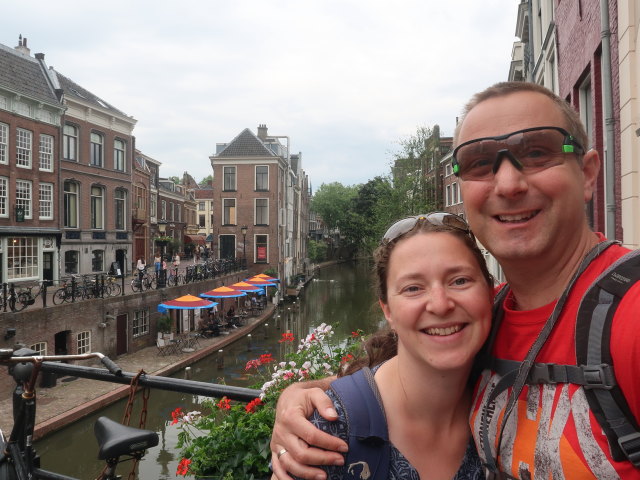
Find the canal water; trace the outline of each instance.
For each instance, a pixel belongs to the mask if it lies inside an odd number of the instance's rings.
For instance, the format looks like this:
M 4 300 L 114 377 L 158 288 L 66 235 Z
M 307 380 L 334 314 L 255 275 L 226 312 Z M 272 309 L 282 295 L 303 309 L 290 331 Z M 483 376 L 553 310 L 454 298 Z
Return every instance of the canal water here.
M 264 353 L 270 353 L 277 359 L 283 358 L 284 344 L 278 342 L 283 332 L 291 331 L 294 335 L 296 344 L 316 326 L 324 322 L 333 325 L 336 331 L 335 339 L 345 338 L 358 328 L 369 334 L 383 325 L 384 320 L 371 289 L 370 263 L 363 261 L 338 264 L 322 269 L 308 285 L 295 303 L 288 302 L 281 305 L 274 317 L 253 331 L 250 338 L 245 337 L 226 347 L 220 361 L 219 355 L 213 355 L 191 365 L 191 379 L 240 386 L 250 386 L 255 380 L 244 375 L 246 362 Z M 37 451 L 41 455 L 43 468 L 81 479 L 95 479 L 104 465 L 97 459 L 97 445 L 93 433 L 93 424 L 98 417 L 103 415 L 118 421 L 122 420 L 125 404 L 122 400 L 47 437 L 36 444 Z M 152 390 L 148 405 L 147 428 L 155 430 L 160 434 L 160 444 L 150 450 L 140 464 L 139 479 L 178 479 L 175 473 L 180 458 L 179 451 L 176 447 L 178 429 L 171 425 L 171 412 L 178 406 L 185 412 L 199 409 L 198 405 L 201 400 L 198 396 Z M 126 478 L 131 465 L 126 462 L 118 466 L 118 473 Z M 132 426 L 137 423 L 140 414 L 138 409 L 132 416 Z M 176 376 L 184 377 L 186 373 L 180 372 Z

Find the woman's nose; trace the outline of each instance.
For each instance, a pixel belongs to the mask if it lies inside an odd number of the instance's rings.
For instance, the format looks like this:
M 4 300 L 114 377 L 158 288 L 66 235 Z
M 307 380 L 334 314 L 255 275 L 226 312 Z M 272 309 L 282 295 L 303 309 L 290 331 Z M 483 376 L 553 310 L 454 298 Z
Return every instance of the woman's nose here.
M 453 309 L 455 305 L 453 301 L 444 287 L 434 287 L 429 292 L 427 296 L 426 306 L 426 310 L 434 315 L 443 316 Z

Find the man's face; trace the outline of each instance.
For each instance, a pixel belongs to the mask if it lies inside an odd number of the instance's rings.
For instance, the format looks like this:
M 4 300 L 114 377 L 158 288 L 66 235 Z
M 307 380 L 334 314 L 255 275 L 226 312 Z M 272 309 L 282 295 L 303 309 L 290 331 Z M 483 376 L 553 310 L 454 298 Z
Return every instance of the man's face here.
M 486 180 L 467 180 L 460 183 L 467 219 L 474 233 L 485 247 L 503 264 L 513 261 L 558 261 L 563 252 L 578 248 L 579 242 L 589 234 L 584 211 L 584 203 L 591 198 L 594 184 L 599 168 L 599 161 L 595 152 L 588 152 L 581 163 L 576 155 L 568 154 L 563 162 L 558 165 L 533 173 L 523 173 L 507 160 L 503 160 L 494 176 Z M 458 144 L 478 138 L 502 135 L 526 128 L 544 126 L 568 127 L 561 112 L 548 97 L 537 92 L 518 92 L 489 99 L 478 104 L 465 117 L 458 136 Z

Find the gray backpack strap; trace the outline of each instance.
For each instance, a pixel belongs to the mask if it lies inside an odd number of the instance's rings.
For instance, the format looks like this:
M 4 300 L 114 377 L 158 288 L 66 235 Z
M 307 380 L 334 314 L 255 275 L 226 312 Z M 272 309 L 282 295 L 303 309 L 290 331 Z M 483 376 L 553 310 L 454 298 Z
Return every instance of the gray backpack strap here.
M 585 387 L 585 393 L 591 409 L 607 436 L 612 456 L 617 461 L 629 460 L 636 468 L 640 468 L 640 428 L 628 405 L 624 396 L 615 379 L 614 368 L 610 346 L 612 320 L 619 303 L 627 291 L 640 280 L 640 250 L 635 250 L 619 259 L 596 280 L 584 296 L 579 309 L 576 330 L 576 351 L 577 363 L 590 372 L 592 383 Z

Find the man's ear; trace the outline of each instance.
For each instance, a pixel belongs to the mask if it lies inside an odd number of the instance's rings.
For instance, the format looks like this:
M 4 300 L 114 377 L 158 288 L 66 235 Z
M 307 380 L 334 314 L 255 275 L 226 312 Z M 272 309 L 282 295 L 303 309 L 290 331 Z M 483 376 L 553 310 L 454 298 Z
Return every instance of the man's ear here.
M 584 199 L 585 203 L 591 200 L 599 173 L 601 164 L 598 152 L 594 148 L 585 153 L 582 159 L 582 164 L 581 168 L 583 173 L 584 189 Z

